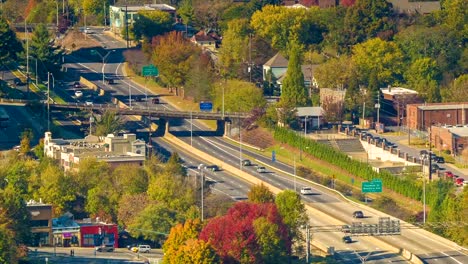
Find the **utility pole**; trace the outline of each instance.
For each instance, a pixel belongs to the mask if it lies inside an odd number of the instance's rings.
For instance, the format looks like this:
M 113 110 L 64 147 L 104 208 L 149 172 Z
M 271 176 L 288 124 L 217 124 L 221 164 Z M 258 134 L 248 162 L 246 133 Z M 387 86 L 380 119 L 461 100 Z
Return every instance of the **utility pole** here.
M 380 114 L 379 116 L 380 112 L 380 91 L 378 91 L 377 94 L 377 104 L 376 102 L 375 107 L 377 110 L 377 125 L 376 132 L 378 133 L 379 130 L 377 128 L 381 127 L 380 126 Z
M 25 18 L 25 28 L 26 46 L 26 52 L 27 52 L 26 56 L 27 60 L 27 64 L 26 71 L 27 71 L 26 78 L 27 96 L 28 100 L 29 98 L 29 35 L 27 28 L 27 18 Z M 36 77 L 37 79 L 37 76 Z
M 128 50 L 129 47 L 129 41 L 128 26 L 128 16 L 127 18 L 128 12 L 128 7 L 126 4 L 125 9 L 125 17 L 126 33 L 126 46 Z
M 253 34 L 249 33 L 249 65 L 248 69 L 249 73 L 249 79 L 251 83 L 252 81 L 252 60 L 251 56 L 252 42 L 252 35 Z

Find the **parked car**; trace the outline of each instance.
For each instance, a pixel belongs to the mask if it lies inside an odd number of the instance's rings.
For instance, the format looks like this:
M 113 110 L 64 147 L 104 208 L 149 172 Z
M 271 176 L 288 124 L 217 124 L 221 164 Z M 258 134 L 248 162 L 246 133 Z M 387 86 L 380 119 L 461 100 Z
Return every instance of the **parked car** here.
M 445 171 L 444 174 L 445 177 L 448 178 L 454 178 L 454 174 L 450 171 Z
M 362 211 L 354 211 L 353 214 L 353 218 L 364 218 L 364 215 Z
M 83 92 L 79 90 L 77 91 L 75 91 L 75 95 L 78 99 L 79 98 L 83 96 Z
M 245 166 L 251 166 L 252 164 L 250 160 L 246 159 L 244 160 L 242 160 L 242 165 Z
M 345 244 L 352 243 L 353 242 L 351 237 L 349 236 L 343 236 L 342 239 L 343 243 L 347 243 Z
M 74 81 L 73 87 L 76 88 L 81 88 L 81 86 L 80 82 L 76 81 L 75 83 Z
M 462 186 L 464 183 L 464 179 L 459 177 L 460 178 L 456 178 L 455 180 L 455 184 L 458 186 Z
M 257 167 L 256 171 L 257 169 L 257 172 L 261 173 L 265 173 L 266 172 L 266 168 L 262 166 L 258 166 L 260 167 Z
M 85 104 L 89 106 L 92 106 L 93 104 L 93 102 L 88 100 L 84 102 L 86 103 Z
M 133 247 L 132 246 L 131 250 L 136 253 L 138 252 L 141 253 L 149 253 L 151 251 L 151 247 L 148 245 L 141 245 Z
M 301 194 L 305 195 L 309 195 L 313 194 L 312 188 L 310 187 L 302 187 L 300 191 Z
M 445 163 L 445 159 L 442 157 L 436 157 L 435 160 L 436 163 Z
M 97 246 L 95 247 L 95 251 L 100 252 L 113 252 L 114 250 L 114 245 L 112 244 L 105 244 L 103 245 Z
M 433 172 L 437 172 L 435 171 L 440 170 L 440 167 L 436 164 L 431 164 L 431 171 Z

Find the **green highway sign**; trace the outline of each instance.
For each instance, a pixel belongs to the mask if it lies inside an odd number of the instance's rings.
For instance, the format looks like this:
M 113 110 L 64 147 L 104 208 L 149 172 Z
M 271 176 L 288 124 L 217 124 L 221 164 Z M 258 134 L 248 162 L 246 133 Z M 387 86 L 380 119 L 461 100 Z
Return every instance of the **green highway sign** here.
M 375 179 L 370 182 L 362 182 L 362 192 L 365 193 L 381 193 L 382 191 L 382 181 L 379 179 Z
M 143 76 L 158 76 L 159 74 L 158 68 L 151 64 L 152 65 L 144 66 L 142 68 L 142 72 Z

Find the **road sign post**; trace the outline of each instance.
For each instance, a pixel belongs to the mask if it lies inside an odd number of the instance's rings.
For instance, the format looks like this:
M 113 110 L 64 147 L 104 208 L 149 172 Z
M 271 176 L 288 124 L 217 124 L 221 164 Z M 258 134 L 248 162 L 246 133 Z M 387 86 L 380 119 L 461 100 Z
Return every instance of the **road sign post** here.
M 370 182 L 362 182 L 362 193 L 381 193 L 382 191 L 382 181 L 379 179 L 375 179 Z
M 202 101 L 199 103 L 200 111 L 205 112 L 211 112 L 213 108 L 213 105 L 211 101 Z
M 157 67 L 151 64 L 152 65 L 143 66 L 142 69 L 142 74 L 144 77 L 151 76 L 155 76 L 155 77 L 159 76 L 159 72 Z

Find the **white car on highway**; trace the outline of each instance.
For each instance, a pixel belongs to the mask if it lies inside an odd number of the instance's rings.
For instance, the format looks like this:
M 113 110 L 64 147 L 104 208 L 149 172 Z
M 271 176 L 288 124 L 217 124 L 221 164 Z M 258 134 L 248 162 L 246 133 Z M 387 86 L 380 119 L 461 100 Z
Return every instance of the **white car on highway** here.
M 83 96 L 83 92 L 79 90 L 75 91 L 75 95 L 78 99 L 79 98 Z
M 300 191 L 301 194 L 304 195 L 309 195 L 313 194 L 312 188 L 310 187 L 302 187 Z

